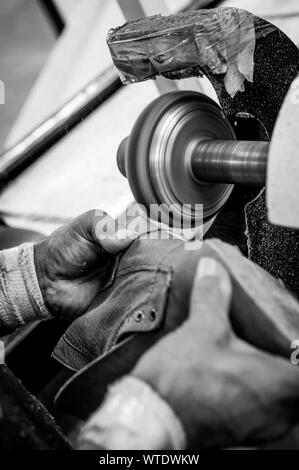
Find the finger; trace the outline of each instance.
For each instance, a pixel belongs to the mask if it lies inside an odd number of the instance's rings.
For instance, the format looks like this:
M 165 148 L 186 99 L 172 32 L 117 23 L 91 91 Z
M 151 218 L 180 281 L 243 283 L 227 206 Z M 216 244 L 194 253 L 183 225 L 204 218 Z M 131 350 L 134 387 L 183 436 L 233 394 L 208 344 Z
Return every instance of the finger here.
M 238 336 L 261 349 L 285 357 L 289 357 L 289 345 L 294 339 L 299 338 L 299 302 L 280 282 L 259 266 L 243 256 L 239 250 L 218 240 L 206 242 L 221 262 L 229 270 L 233 285 L 233 294 L 231 319 L 234 330 Z
M 126 228 L 119 220 L 115 220 L 105 212 L 101 210 L 91 210 L 81 215 L 72 222 L 72 226 L 73 230 L 91 242 L 95 243 L 109 253 L 115 254 L 129 247 L 133 240 L 136 239 L 136 233 L 128 230 Z
M 299 368 L 292 365 L 287 360 L 256 350 L 245 355 L 246 365 L 243 365 L 242 379 L 244 382 L 244 391 L 247 395 L 247 399 L 259 413 L 252 413 L 247 418 L 247 424 L 251 426 L 252 430 L 251 434 L 256 444 L 257 443 L 268 441 L 272 441 L 284 436 L 299 421 Z M 242 361 L 242 353 L 238 358 Z
M 135 232 L 129 230 L 118 220 L 114 219 L 104 212 L 96 209 L 93 224 L 93 237 L 95 242 L 100 244 L 104 250 L 111 254 L 115 254 L 128 248 L 132 242 L 136 239 L 137 235 Z
M 229 314 L 231 302 L 232 287 L 229 275 L 227 271 L 221 263 L 210 257 L 205 257 L 200 259 L 196 272 L 191 297 L 191 304 L 190 315 L 191 321 L 196 320 L 196 324 L 200 335 L 205 335 L 208 333 L 210 339 L 215 338 L 227 337 L 227 333 L 232 333 L 232 330 L 229 318 Z

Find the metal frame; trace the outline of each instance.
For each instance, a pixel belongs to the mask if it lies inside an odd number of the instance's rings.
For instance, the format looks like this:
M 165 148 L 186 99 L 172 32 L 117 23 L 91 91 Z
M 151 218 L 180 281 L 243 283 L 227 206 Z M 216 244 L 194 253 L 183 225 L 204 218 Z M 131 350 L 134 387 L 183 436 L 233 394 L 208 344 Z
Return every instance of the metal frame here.
M 58 37 L 61 34 L 65 26 L 65 22 L 61 14 L 54 1 L 55 0 L 37 0 L 41 7 L 44 11 L 49 19 Z
M 123 86 L 113 66 L 111 67 L 93 80 L 82 90 L 73 97 L 63 106 L 20 141 L 12 147 L 4 152 L 0 157 L 0 188 L 1 188 L 25 169 L 65 135 L 102 104 L 118 90 Z

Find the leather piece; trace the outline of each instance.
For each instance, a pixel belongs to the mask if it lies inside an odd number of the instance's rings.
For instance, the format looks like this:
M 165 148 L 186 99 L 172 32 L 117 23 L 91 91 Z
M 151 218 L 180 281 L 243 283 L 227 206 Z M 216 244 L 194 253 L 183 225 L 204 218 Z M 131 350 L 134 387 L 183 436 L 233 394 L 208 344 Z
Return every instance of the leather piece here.
M 208 240 L 199 251 L 185 251 L 183 242 L 155 241 L 155 250 L 151 241 L 137 240 L 130 248 L 123 257 L 127 266 L 122 272 L 130 277 L 135 273 L 127 267 L 142 254 L 143 260 L 160 260 L 160 266 L 172 273 L 171 286 L 162 322 L 152 331 L 140 332 L 110 348 L 106 347 L 102 354 L 88 364 L 87 359 L 84 367 L 71 378 L 62 388 L 57 397 L 57 406 L 77 417 L 84 419 L 98 407 L 105 394 L 108 385 L 125 374 L 129 373 L 143 353 L 162 336 L 177 328 L 188 317 L 190 296 L 195 271 L 200 257 L 213 257 L 222 263 L 227 269 L 231 277 L 233 288 L 233 296 L 230 315 L 233 327 L 240 337 L 263 350 L 286 358 L 290 357 L 290 345 L 294 338 L 299 336 L 299 303 L 283 286 L 279 281 L 244 257 L 237 248 L 217 240 Z M 92 322 L 85 323 L 85 331 L 76 329 L 73 323 L 73 335 L 77 330 L 85 339 L 85 346 L 95 356 L 94 346 L 98 340 L 100 332 L 96 332 L 97 324 L 101 320 L 95 315 Z M 125 312 L 130 298 L 125 296 L 123 291 L 119 291 L 117 301 Z M 147 278 L 141 275 L 142 283 L 147 284 Z M 160 255 L 164 251 L 164 258 Z
M 52 356 L 61 363 L 72 370 L 78 370 L 93 360 L 109 351 L 123 338 L 134 333 L 154 330 L 160 327 L 164 318 L 172 274 L 171 266 L 164 263 L 163 259 L 169 251 L 183 242 L 176 240 L 136 240 L 116 263 L 113 276 L 107 286 L 100 291 L 92 303 L 87 313 L 72 323 L 58 343 Z

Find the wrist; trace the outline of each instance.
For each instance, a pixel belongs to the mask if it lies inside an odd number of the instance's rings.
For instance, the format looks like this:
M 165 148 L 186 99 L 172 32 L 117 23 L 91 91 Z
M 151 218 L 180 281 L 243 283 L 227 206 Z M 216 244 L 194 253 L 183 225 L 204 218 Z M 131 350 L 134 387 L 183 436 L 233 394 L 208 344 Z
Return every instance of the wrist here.
M 0 293 L 1 299 L 1 310 L 0 319 L 4 326 L 12 330 L 24 325 L 33 321 L 47 319 L 51 317 L 44 303 L 43 297 L 38 282 L 34 259 L 34 251 L 33 244 L 27 243 L 11 249 L 2 251 L 0 254 L 1 276 L 2 280 Z

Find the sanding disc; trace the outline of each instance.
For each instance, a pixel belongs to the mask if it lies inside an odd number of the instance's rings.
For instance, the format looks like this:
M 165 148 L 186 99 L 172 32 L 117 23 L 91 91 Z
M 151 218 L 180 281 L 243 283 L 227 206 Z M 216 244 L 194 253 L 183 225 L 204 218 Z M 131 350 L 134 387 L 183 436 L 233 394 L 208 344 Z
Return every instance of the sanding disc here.
M 161 96 L 147 107 L 136 122 L 130 137 L 127 150 L 127 176 L 130 182 L 132 190 L 137 201 L 151 209 L 151 215 L 155 217 L 155 206 L 157 206 L 157 214 L 162 222 L 169 223 L 169 207 L 171 212 L 173 226 L 182 226 L 182 221 L 187 226 L 189 221 L 196 226 L 217 214 L 226 202 L 233 189 L 233 185 L 201 182 L 193 174 L 191 168 L 191 156 L 198 144 L 203 141 L 212 140 L 235 140 L 235 135 L 228 121 L 224 118 L 218 105 L 206 96 L 195 92 L 175 92 Z

